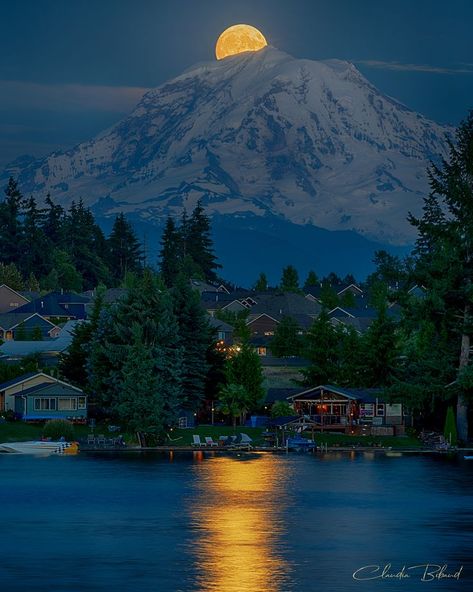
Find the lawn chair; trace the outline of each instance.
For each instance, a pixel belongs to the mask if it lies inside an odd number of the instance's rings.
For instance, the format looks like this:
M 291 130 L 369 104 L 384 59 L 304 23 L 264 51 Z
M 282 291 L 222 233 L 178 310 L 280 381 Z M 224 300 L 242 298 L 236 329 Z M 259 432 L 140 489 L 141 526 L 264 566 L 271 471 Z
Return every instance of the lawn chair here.
M 212 437 L 205 437 L 205 441 L 207 446 L 213 447 L 217 447 L 219 442 L 213 441 Z
M 87 439 L 87 445 L 90 446 L 94 446 L 95 448 L 96 440 L 94 434 L 88 434 Z
M 105 447 L 106 442 L 105 435 L 103 434 L 99 434 L 97 438 L 97 445 Z
M 204 442 L 201 442 L 200 437 L 199 435 L 193 435 L 193 439 L 192 446 L 200 447 L 208 445 Z

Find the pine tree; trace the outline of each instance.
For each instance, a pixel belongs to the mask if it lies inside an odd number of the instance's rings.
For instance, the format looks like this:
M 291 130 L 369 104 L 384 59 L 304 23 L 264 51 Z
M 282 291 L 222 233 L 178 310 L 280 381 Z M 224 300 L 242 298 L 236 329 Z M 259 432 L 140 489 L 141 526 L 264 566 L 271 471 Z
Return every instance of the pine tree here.
M 0 251 L 2 259 L 2 263 L 6 265 L 13 263 L 18 265 L 22 251 L 22 226 L 19 217 L 23 200 L 22 194 L 20 192 L 17 183 L 10 177 L 8 184 L 5 190 L 5 200 L 0 203 Z
M 38 208 L 35 199 L 32 197 L 25 202 L 23 212 L 23 230 L 21 239 L 22 249 L 22 255 L 20 261 L 21 268 L 25 276 L 35 273 L 41 277 L 48 272 L 50 264 L 50 244 L 43 230 L 44 210 Z
M 239 385 L 244 388 L 248 396 L 248 412 L 258 408 L 264 398 L 263 377 L 261 361 L 258 355 L 253 348 L 244 344 L 238 354 L 229 359 L 227 369 L 227 379 L 229 385 L 234 384 Z
M 268 283 L 266 274 L 263 272 L 261 272 L 255 284 L 254 289 L 257 292 L 265 292 L 268 288 Z
M 303 340 L 301 334 L 301 330 L 297 322 L 292 317 L 285 316 L 278 325 L 270 344 L 270 348 L 273 355 L 277 357 L 283 357 L 296 356 L 300 355 L 303 345 Z
M 310 270 L 304 285 L 304 288 L 308 288 L 318 286 L 319 282 L 318 278 L 316 274 L 313 270 Z
M 181 269 L 183 256 L 182 249 L 182 240 L 181 235 L 173 219 L 168 217 L 161 241 L 161 248 L 159 256 L 159 270 L 164 284 L 169 288 L 173 286 Z
M 160 393 L 155 368 L 155 362 L 152 355 L 152 350 L 145 345 L 143 331 L 143 327 L 136 323 L 131 327 L 132 337 L 131 343 L 127 348 L 126 356 L 121 369 L 121 383 L 117 399 L 114 403 L 112 409 L 120 422 L 125 424 L 131 432 L 141 431 L 154 434 L 162 437 L 165 431 L 164 403 Z
M 336 329 L 332 325 L 326 312 L 323 310 L 315 321 L 305 336 L 304 352 L 303 355 L 311 362 L 310 366 L 302 371 L 304 375 L 306 384 L 312 386 L 336 382 L 338 372 L 339 360 L 339 335 Z
M 214 253 L 213 241 L 211 237 L 210 226 L 210 220 L 205 214 L 201 201 L 199 200 L 190 218 L 181 228 L 185 245 L 185 249 L 184 256 L 191 256 L 193 261 L 201 271 L 203 278 L 207 281 L 212 282 L 217 280 L 217 270 L 221 268 Z
M 123 280 L 127 272 L 136 273 L 140 273 L 141 269 L 142 253 L 142 249 L 132 226 L 126 219 L 122 212 L 116 216 L 111 233 L 107 241 L 108 247 L 108 264 L 113 278 L 117 286 Z
M 459 126 L 456 136 L 456 144 L 450 141 L 449 158 L 443 160 L 440 166 L 433 165 L 429 171 L 431 188 L 431 195 L 425 200 L 423 218 L 417 219 L 411 215 L 410 222 L 420 230 L 417 246 L 418 256 L 418 269 L 438 308 L 442 309 L 447 327 L 453 340 L 459 334 L 457 375 L 459 379 L 470 363 L 471 336 L 473 329 L 472 295 L 473 291 L 473 110 Z M 456 412 L 458 436 L 463 443 L 468 437 L 468 403 L 465 393 L 459 392 Z
M 280 287 L 280 290 L 284 292 L 299 292 L 299 280 L 298 273 L 294 266 L 289 265 L 283 269 Z
M 11 263 L 7 265 L 0 261 L 0 285 L 4 284 L 8 286 L 14 290 L 20 291 L 25 289 L 24 282 L 21 274 L 14 263 Z
M 195 411 L 204 397 L 206 377 L 208 371 L 207 352 L 212 342 L 212 333 L 204 310 L 201 305 L 198 292 L 193 290 L 186 278 L 180 275 L 172 292 L 174 314 L 177 319 L 179 340 L 184 345 L 182 367 L 182 382 L 188 406 Z

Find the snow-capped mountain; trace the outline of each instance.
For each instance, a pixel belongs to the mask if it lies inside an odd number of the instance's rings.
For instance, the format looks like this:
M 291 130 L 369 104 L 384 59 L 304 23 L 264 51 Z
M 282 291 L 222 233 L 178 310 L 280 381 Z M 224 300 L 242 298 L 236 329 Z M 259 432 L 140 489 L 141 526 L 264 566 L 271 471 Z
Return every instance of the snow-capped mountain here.
M 107 216 L 122 210 L 145 222 L 158 221 L 168 214 L 180 213 L 183 205 L 191 208 L 200 197 L 210 214 L 241 216 L 274 217 L 300 225 L 311 225 L 330 230 L 352 230 L 372 240 L 394 244 L 412 243 L 412 230 L 406 222 L 407 211 L 418 211 L 428 187 L 426 172 L 430 160 L 446 154 L 446 136 L 452 131 L 427 119 L 377 90 L 351 63 L 337 60 L 315 61 L 295 58 L 270 47 L 263 50 L 193 67 L 178 77 L 147 93 L 129 116 L 91 140 L 64 152 L 56 152 L 41 160 L 15 163 L 4 174 L 15 173 L 23 191 L 40 199 L 49 192 L 57 202 L 67 204 L 81 196 L 88 205 L 99 204 L 100 211 Z

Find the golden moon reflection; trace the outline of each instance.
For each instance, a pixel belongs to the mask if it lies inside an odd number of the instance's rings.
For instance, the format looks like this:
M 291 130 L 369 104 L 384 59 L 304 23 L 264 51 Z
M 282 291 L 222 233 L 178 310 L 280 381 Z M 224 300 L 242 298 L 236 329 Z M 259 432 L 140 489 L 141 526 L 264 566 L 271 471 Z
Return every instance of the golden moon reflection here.
M 222 32 L 217 41 L 215 50 L 217 59 L 220 60 L 224 58 L 244 52 L 253 51 L 257 51 L 267 46 L 267 41 L 261 32 L 254 27 L 244 24 L 238 24 L 228 28 Z
M 191 518 L 193 527 L 197 530 L 197 541 L 193 546 L 196 562 L 199 592 L 282 592 L 287 589 L 289 567 L 278 552 L 284 535 L 280 513 L 284 506 L 284 483 L 286 479 L 287 465 L 283 465 L 276 456 L 264 454 L 252 459 L 243 459 L 215 457 L 198 465 L 199 492 L 192 501 Z

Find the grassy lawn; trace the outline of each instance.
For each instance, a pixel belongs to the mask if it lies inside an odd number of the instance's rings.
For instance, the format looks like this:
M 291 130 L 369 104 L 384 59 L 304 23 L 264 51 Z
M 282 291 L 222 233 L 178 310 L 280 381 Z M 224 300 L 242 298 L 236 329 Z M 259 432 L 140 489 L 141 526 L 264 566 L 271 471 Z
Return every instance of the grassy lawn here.
M 400 448 L 421 448 L 422 444 L 418 439 L 407 437 L 379 436 L 355 436 L 340 434 L 315 433 L 315 439 L 318 445 L 326 444 L 330 447 L 345 446 L 374 446 Z M 253 440 L 253 444 L 258 445 L 262 445 L 264 440 L 261 434 L 264 430 L 261 428 L 253 428 L 241 426 L 237 426 L 236 433 L 230 426 L 199 426 L 194 428 L 180 429 L 175 429 L 170 432 L 171 443 L 177 446 L 187 446 L 192 443 L 194 434 L 199 435 L 202 441 L 204 441 L 205 436 L 211 436 L 214 441 L 218 440 L 219 436 L 237 434 L 241 432 L 248 434 Z M 308 433 L 306 437 L 312 437 Z
M 202 425 L 194 428 L 180 429 L 175 428 L 169 432 L 169 440 L 165 443 L 177 446 L 188 446 L 192 444 L 194 434 L 200 436 L 203 443 L 206 436 L 210 436 L 214 441 L 218 441 L 219 437 L 233 435 L 242 432 L 251 437 L 254 445 L 258 446 L 264 443 L 262 435 L 264 429 L 241 426 L 237 426 L 235 431 L 232 426 L 220 426 Z M 327 444 L 328 447 L 365 446 L 401 448 L 422 448 L 421 442 L 415 438 L 407 437 L 377 436 L 354 436 L 339 434 L 315 433 L 315 440 L 319 446 Z M 0 442 L 6 442 L 36 440 L 42 438 L 43 424 L 28 424 L 21 422 L 7 422 L 0 425 Z M 74 425 L 75 437 L 84 440 L 91 431 L 87 425 Z M 112 436 L 108 433 L 107 424 L 99 424 L 94 431 L 95 435 L 104 433 L 106 437 Z M 124 434 L 125 439 L 129 445 L 138 445 L 135 436 L 131 434 Z M 308 432 L 307 437 L 312 437 Z

